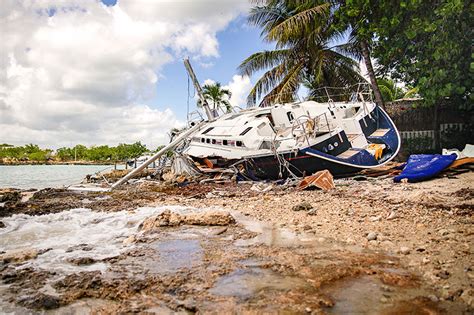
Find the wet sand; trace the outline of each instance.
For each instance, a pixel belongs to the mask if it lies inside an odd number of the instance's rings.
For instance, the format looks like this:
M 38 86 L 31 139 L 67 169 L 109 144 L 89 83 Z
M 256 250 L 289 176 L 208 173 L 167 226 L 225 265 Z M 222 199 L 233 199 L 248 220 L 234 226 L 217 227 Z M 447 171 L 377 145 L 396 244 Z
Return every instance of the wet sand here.
M 44 229 L 60 218 L 65 222 L 51 230 L 64 240 L 63 244 L 53 241 L 46 235 L 38 238 L 38 242 L 12 241 L 1 246 L 1 308 L 20 313 L 42 310 L 59 314 L 78 311 L 102 313 L 130 312 L 169 313 L 322 313 L 415 314 L 469 313 L 473 311 L 473 244 L 474 172 L 415 184 L 394 184 L 390 178 L 370 179 L 366 181 L 336 180 L 336 189 L 329 192 L 305 191 L 273 186 L 266 192 L 258 192 L 265 186 L 250 184 L 192 184 L 182 188 L 150 182 L 127 186 L 114 192 L 80 193 L 53 189 L 36 192 L 11 192 L 1 206 L 2 239 L 11 233 L 20 233 L 39 223 Z M 89 238 L 76 234 L 86 230 Z M 72 208 L 89 208 L 81 210 L 67 211 Z

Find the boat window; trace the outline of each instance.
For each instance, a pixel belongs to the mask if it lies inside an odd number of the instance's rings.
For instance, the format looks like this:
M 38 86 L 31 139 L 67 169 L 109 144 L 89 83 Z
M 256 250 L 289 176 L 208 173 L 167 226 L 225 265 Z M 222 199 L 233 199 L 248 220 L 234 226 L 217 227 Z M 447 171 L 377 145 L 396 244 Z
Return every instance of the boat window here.
M 240 132 L 240 136 L 242 136 L 249 132 L 252 128 L 253 127 L 247 127 L 241 134 Z
M 242 147 L 243 146 L 243 142 L 241 141 L 236 141 L 236 146 L 238 147 Z
M 214 139 L 212 139 L 212 144 L 216 144 L 216 140 Z
M 213 127 L 211 127 L 207 129 L 201 134 L 206 134 L 215 128 Z
M 206 139 L 206 143 L 210 143 L 210 139 Z
M 294 116 L 292 112 L 287 112 L 287 116 L 290 122 L 292 122 L 294 120 Z
M 204 143 L 205 142 L 205 138 L 201 138 L 201 142 Z
M 222 144 L 224 145 L 228 145 L 228 141 L 227 140 L 223 140 Z

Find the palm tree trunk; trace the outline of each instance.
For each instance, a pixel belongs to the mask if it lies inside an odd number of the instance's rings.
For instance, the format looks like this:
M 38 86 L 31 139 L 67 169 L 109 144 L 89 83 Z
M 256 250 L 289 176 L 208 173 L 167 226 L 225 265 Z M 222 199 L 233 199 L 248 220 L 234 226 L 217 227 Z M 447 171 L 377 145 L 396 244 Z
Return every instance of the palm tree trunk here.
M 374 70 L 371 61 L 370 56 L 370 52 L 368 46 L 367 41 L 363 40 L 361 42 L 361 46 L 363 58 L 366 66 L 369 77 L 373 91 L 374 91 L 375 99 L 376 104 L 380 106 L 385 109 L 385 105 L 379 88 L 376 79 Z

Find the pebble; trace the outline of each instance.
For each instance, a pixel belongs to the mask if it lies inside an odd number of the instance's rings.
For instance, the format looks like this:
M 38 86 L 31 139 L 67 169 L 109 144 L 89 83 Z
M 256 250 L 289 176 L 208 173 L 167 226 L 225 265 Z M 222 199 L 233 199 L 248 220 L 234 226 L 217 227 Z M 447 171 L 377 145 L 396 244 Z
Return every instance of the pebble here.
M 410 253 L 410 249 L 407 247 L 401 247 L 400 249 L 400 253 L 404 255 L 408 255 Z
M 6 226 L 1 220 L 0 223 L 0 228 L 5 228 Z
M 368 219 L 372 222 L 375 222 L 380 221 L 381 217 L 380 216 L 374 216 L 376 217 L 371 217 Z
M 375 232 L 369 232 L 367 235 L 367 240 L 369 241 L 376 240 L 377 238 L 377 233 Z
M 314 208 L 313 207 L 309 202 L 302 202 L 298 204 L 294 206 L 293 206 L 292 210 L 295 211 L 308 211 Z
M 387 220 L 392 220 L 396 218 L 398 218 L 398 216 L 396 212 L 395 211 L 391 211 L 387 218 Z
M 439 298 L 435 295 L 428 295 L 427 297 L 433 302 L 439 302 Z
M 425 256 L 422 260 L 422 264 L 426 265 L 427 264 L 430 262 L 430 259 L 426 257 Z
M 316 209 L 312 209 L 306 214 L 311 215 L 317 215 L 317 213 Z
M 439 229 L 439 233 L 441 236 L 445 236 L 449 234 L 449 231 L 445 229 L 441 229 L 440 231 Z

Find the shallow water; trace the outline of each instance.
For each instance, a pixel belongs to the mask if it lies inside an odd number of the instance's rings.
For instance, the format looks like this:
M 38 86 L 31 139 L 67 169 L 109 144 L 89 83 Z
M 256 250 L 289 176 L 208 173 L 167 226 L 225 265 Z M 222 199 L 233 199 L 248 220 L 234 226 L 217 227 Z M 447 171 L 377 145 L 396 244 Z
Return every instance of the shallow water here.
M 67 186 L 72 184 L 76 184 L 82 181 L 86 175 L 95 173 L 104 170 L 113 168 L 113 165 L 20 165 L 8 166 L 0 165 L 0 188 L 17 188 L 26 189 L 30 188 L 41 189 L 49 187 L 56 187 Z
M 38 216 L 16 215 L 2 219 L 7 228 L 0 229 L 0 250 L 5 252 L 34 249 L 39 250 L 49 250 L 37 258 L 26 263 L 24 267 L 32 266 L 50 270 L 68 273 L 79 271 L 105 270 L 106 266 L 103 262 L 84 266 L 77 266 L 68 262 L 73 258 L 90 257 L 97 260 L 118 255 L 129 245 L 124 245 L 123 241 L 131 235 L 136 233 L 139 225 L 146 217 L 162 212 L 165 208 L 148 208 L 144 207 L 133 211 L 123 211 L 111 213 L 101 212 L 96 212 L 83 208 L 66 211 L 60 213 Z M 177 211 L 184 210 L 184 207 L 166 207 Z

